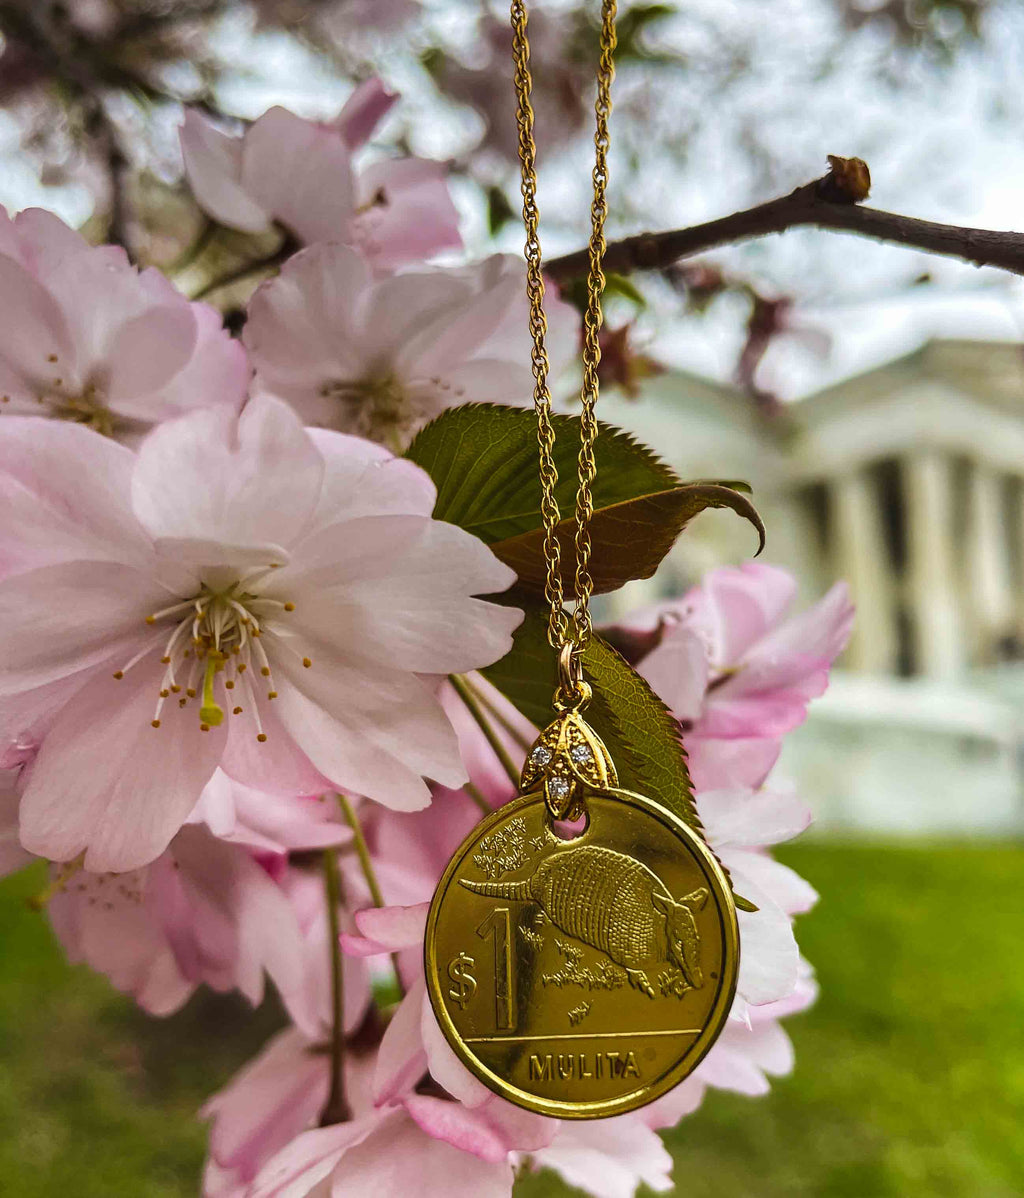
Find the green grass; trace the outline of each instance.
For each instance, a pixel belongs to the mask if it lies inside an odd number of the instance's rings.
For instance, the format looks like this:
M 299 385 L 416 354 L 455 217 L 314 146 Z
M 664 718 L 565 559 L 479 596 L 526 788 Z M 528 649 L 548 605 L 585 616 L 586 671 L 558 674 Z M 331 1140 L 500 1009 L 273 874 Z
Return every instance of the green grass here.
M 701 1111 L 669 1135 L 679 1193 L 687 1198 L 1020 1198 L 1024 1182 L 1024 848 L 967 846 L 903 848 L 811 844 L 792 848 L 783 856 L 823 892 L 820 908 L 800 922 L 800 941 L 818 970 L 824 993 L 816 1009 L 789 1022 L 797 1050 L 797 1070 L 763 1100 L 711 1093 Z M 28 1198 L 73 1194 L 78 1198 L 166 1198 L 196 1194 L 205 1133 L 193 1112 L 255 1049 L 279 1018 L 269 1007 L 254 1016 L 238 1000 L 203 995 L 172 1020 L 149 1021 L 84 968 L 67 966 L 40 919 L 21 901 L 42 885 L 39 873 L 29 873 L 0 884 L 0 1190 Z M 552 1198 L 570 1193 L 547 1174 L 522 1181 L 516 1198 Z

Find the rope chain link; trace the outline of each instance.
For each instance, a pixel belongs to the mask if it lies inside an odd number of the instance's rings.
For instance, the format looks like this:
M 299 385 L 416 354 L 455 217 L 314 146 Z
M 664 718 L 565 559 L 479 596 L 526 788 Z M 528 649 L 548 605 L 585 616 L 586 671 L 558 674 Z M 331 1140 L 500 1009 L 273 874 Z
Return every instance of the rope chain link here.
M 537 423 L 546 569 L 545 596 L 549 605 L 548 641 L 560 653 L 561 673 L 579 678 L 579 659 L 593 632 L 589 604 L 593 591 L 590 526 L 593 514 L 592 486 L 596 476 L 595 442 L 599 431 L 595 413 L 599 390 L 600 334 L 603 319 L 602 298 L 605 282 L 602 265 L 605 248 L 604 226 L 607 213 L 609 123 L 614 68 L 616 0 L 602 0 L 600 50 L 597 78 L 595 145 L 587 301 L 584 318 L 578 482 L 575 509 L 575 608 L 570 619 L 565 607 L 557 526 L 561 518 L 556 496 L 558 474 L 554 456 L 555 439 L 548 382 L 549 365 L 545 345 L 547 325 L 543 307 L 544 293 L 537 199 L 536 155 L 526 0 L 511 0 L 515 91 L 525 243 L 535 405 Z

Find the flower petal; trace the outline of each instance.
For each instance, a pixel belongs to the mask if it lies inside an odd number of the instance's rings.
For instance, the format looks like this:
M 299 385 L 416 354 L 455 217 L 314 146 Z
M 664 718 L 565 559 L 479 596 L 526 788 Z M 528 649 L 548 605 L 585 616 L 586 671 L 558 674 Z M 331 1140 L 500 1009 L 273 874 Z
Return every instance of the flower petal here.
M 424 1133 L 405 1112 L 381 1122 L 371 1135 L 343 1155 L 332 1175 L 331 1198 L 349 1198 L 365 1195 L 375 1198 L 408 1198 L 411 1193 L 420 1198 L 450 1198 L 454 1195 L 476 1198 L 510 1198 L 514 1178 L 512 1164 L 506 1161 L 491 1163 Z
M 408 906 L 396 906 L 377 908 L 367 908 L 354 914 L 356 925 L 362 937 L 378 946 L 376 952 L 389 952 L 422 945 L 429 903 L 425 902 Z
M 132 481 L 132 502 L 139 519 L 155 537 L 212 538 L 238 546 L 270 542 L 287 547 L 302 534 L 316 506 L 324 472 L 323 460 L 289 407 L 273 399 L 255 399 L 237 416 L 226 407 L 204 409 L 160 425 L 142 443 Z
M 479 1108 L 492 1097 L 492 1093 L 459 1060 L 441 1032 L 429 1000 L 424 996 L 421 1015 L 421 1039 L 427 1055 L 428 1067 L 433 1078 L 460 1104 L 468 1108 Z
M 324 1056 L 310 1051 L 309 1041 L 294 1028 L 289 1028 L 273 1037 L 258 1056 L 207 1102 L 200 1113 L 201 1117 L 215 1119 L 210 1138 L 210 1154 L 220 1166 L 237 1170 L 241 1181 L 251 1181 L 262 1163 L 314 1123 L 327 1098 L 329 1086 L 329 1073 Z
M 201 734 L 195 711 L 169 707 L 159 730 L 149 726 L 164 667 L 157 661 L 137 665 L 122 681 L 102 676 L 65 707 L 46 736 L 31 771 L 21 804 L 22 839 L 27 849 L 55 861 L 70 860 L 86 849 L 85 868 L 97 872 L 134 869 L 156 858 L 187 819 L 221 757 L 226 731 L 222 726 Z
M 187 365 L 195 350 L 197 339 L 196 319 L 189 305 L 183 300 L 180 304 L 154 307 L 122 325 L 109 344 L 106 357 L 110 364 L 108 383 L 108 397 L 111 407 L 117 409 L 125 400 L 134 412 L 140 399 L 158 393 Z
M 398 810 L 418 810 L 429 803 L 429 791 L 422 779 L 424 775 L 451 786 L 462 785 L 465 775 L 455 735 L 428 686 L 414 675 L 378 668 L 372 671 L 357 668 L 322 644 L 314 653 L 313 667 L 307 670 L 291 659 L 275 653 L 274 668 L 279 695 L 276 712 L 291 736 L 315 766 L 335 787 L 370 797 Z
M 564 1123 L 552 1144 L 536 1153 L 536 1163 L 553 1169 L 571 1186 L 577 1187 L 598 1198 L 632 1198 L 641 1182 L 657 1192 L 664 1192 L 672 1188 L 671 1174 L 672 1160 L 658 1136 L 636 1116 L 626 1115 L 589 1123 Z
M 256 233 L 267 231 L 271 224 L 270 215 L 245 188 L 240 181 L 243 148 L 242 139 L 225 134 L 194 109 L 186 108 L 179 135 L 186 174 L 196 200 L 204 211 L 220 223 L 245 232 Z
M 329 127 L 305 120 L 280 107 L 273 107 L 257 119 L 246 133 L 242 157 L 242 185 L 257 202 L 307 244 L 332 240 L 349 241 L 349 226 L 355 205 L 350 149 L 341 133 Z
M 9 695 L 49 684 L 89 668 L 123 657 L 129 657 L 151 640 L 154 655 L 159 653 L 159 643 L 144 621 L 158 595 L 151 581 L 135 569 L 107 562 L 73 561 L 63 564 L 46 566 L 0 580 L 0 695 Z M 111 671 L 124 663 L 119 659 Z
M 412 1089 L 427 1070 L 427 1056 L 421 1039 L 421 1022 L 422 1006 L 426 998 L 425 981 L 420 977 L 410 988 L 388 1025 L 379 1048 L 373 1082 L 373 1099 L 378 1107 L 388 1104 Z
M 0 572 L 80 559 L 142 564 L 151 561 L 150 541 L 131 510 L 131 478 L 135 457 L 128 449 L 80 425 L 34 417 L 5 416 L 0 441 L 0 505 L 4 511 L 3 538 L 0 550 Z
M 812 816 L 811 810 L 789 791 L 764 789 L 753 792 L 741 788 L 700 792 L 697 799 L 699 812 L 710 842 L 716 846 L 764 846 L 789 840 L 803 832 L 810 824 Z
M 462 249 L 458 214 L 447 186 L 445 164 L 414 158 L 403 158 L 379 162 L 368 167 L 359 175 L 357 203 L 362 212 L 353 222 L 352 238 L 380 270 L 433 256 L 444 249 Z M 377 196 L 381 200 L 366 208 Z
M 399 99 L 398 93 L 390 92 L 379 77 L 373 76 L 357 85 L 333 123 L 351 149 L 356 149 L 368 141 L 378 124 Z
M 373 1114 L 349 1122 L 308 1131 L 299 1136 L 268 1162 L 246 1194 L 246 1198 L 312 1198 L 315 1192 L 319 1198 L 327 1198 L 325 1193 L 314 1188 L 327 1177 L 346 1153 L 372 1133 L 382 1122 L 379 1116 Z
M 4 314 L 4 333 L 0 357 L 16 375 L 29 382 L 51 380 L 76 366 L 73 340 L 61 307 L 55 298 L 23 265 L 11 258 L 0 254 L 0 309 Z

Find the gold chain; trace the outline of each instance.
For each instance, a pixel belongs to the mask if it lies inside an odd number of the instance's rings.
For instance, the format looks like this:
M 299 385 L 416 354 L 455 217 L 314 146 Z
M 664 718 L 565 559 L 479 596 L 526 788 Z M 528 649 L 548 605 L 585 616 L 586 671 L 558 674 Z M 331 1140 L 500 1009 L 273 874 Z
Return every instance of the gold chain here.
M 562 688 L 567 686 L 566 674 L 579 681 L 579 659 L 593 632 L 589 604 L 592 593 L 590 524 L 593 513 L 592 486 L 597 473 L 594 450 L 598 429 L 595 412 L 599 389 L 600 339 L 604 278 L 602 263 L 605 248 L 608 130 L 614 67 L 616 0 L 603 0 L 596 104 L 595 157 L 586 310 L 584 315 L 583 376 L 581 391 L 580 445 L 575 516 L 575 608 L 570 619 L 565 609 L 559 542 L 556 530 L 561 518 L 555 492 L 558 475 L 553 453 L 555 440 L 548 383 L 549 365 L 545 347 L 546 325 L 538 211 L 532 86 L 525 0 L 511 0 L 515 87 L 527 274 L 535 406 L 537 417 L 546 574 L 545 595 L 549 605 L 548 641 L 559 653 L 563 671 Z

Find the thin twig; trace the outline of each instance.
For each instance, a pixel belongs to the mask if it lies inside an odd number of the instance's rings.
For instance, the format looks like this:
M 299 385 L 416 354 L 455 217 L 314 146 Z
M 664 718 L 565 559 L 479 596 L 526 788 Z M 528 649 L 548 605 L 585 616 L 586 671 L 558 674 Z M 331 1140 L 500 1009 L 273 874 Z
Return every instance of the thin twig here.
M 185 246 L 182 250 L 172 261 L 161 268 L 165 274 L 172 277 L 181 273 L 193 265 L 211 242 L 217 233 L 219 226 L 208 217 L 204 216 L 200 229 L 189 245 Z
M 609 244 L 604 259 L 605 270 L 619 274 L 664 269 L 680 259 L 723 245 L 805 226 L 845 232 L 963 260 L 978 266 L 992 266 L 1017 274 L 1024 274 L 1024 234 L 947 225 L 866 207 L 852 199 L 836 198 L 831 186 L 835 177 L 831 174 L 798 188 L 788 195 L 700 225 L 658 233 L 643 233 Z M 549 261 L 544 272 L 556 281 L 564 282 L 585 275 L 589 263 L 586 248 Z
M 467 684 L 465 679 L 459 675 L 453 674 L 449 677 L 456 692 L 483 733 L 514 787 L 519 788 L 520 773 L 504 745 L 489 722 L 485 713 Z
M 241 281 L 264 270 L 278 266 L 293 253 L 298 245 L 287 237 L 275 250 L 261 258 L 244 262 L 233 268 L 223 275 L 215 277 L 204 284 L 188 298 L 194 301 L 201 300 L 216 291 Z
M 323 861 L 328 918 L 332 992 L 332 1021 L 330 1051 L 330 1092 L 320 1118 L 320 1127 L 348 1121 L 351 1117 L 351 1110 L 346 1099 L 344 1074 L 345 1048 L 343 973 L 339 911 L 342 899 L 340 870 L 336 853 L 330 848 L 323 852 Z

